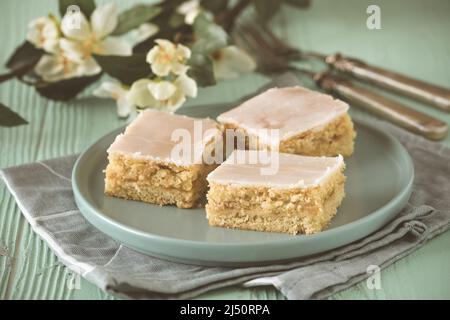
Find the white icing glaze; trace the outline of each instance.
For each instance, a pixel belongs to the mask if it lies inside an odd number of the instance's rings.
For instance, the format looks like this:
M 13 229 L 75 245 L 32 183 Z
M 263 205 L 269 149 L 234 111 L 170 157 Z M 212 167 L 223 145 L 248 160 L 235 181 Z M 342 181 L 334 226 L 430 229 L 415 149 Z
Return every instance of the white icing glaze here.
M 218 125 L 214 120 L 208 119 L 198 119 L 185 116 L 172 114 L 155 110 L 149 109 L 140 113 L 136 119 L 128 126 L 123 134 L 119 134 L 108 150 L 108 154 L 115 153 L 125 154 L 133 157 L 174 163 L 178 165 L 189 165 L 202 163 L 202 158 L 205 146 L 217 136 L 221 135 Z M 172 134 L 178 129 L 185 129 L 182 131 L 189 135 L 189 143 L 191 156 L 184 160 L 182 157 L 174 157 L 172 154 L 173 149 L 180 142 L 180 138 L 177 140 L 172 140 Z
M 298 155 L 254 150 L 235 150 L 225 162 L 208 175 L 207 180 L 211 183 L 215 183 L 240 186 L 263 186 L 275 188 L 309 188 L 321 184 L 331 174 L 344 168 L 343 156 L 331 157 L 310 157 Z M 262 174 L 261 169 L 271 167 L 275 168 L 278 167 L 278 170 L 273 170 L 274 174 Z
M 328 95 L 306 89 L 302 87 L 296 86 L 297 87 L 279 88 L 273 88 L 268 90 L 261 94 L 254 97 L 233 109 L 220 115 L 217 120 L 222 123 L 226 123 L 235 125 L 245 129 L 248 133 L 257 135 L 262 141 L 268 145 L 276 146 L 281 141 L 306 131 L 313 129 L 319 129 L 337 117 L 347 112 L 348 108 L 347 104 Z M 267 131 L 260 129 L 279 129 L 279 136 L 270 135 Z

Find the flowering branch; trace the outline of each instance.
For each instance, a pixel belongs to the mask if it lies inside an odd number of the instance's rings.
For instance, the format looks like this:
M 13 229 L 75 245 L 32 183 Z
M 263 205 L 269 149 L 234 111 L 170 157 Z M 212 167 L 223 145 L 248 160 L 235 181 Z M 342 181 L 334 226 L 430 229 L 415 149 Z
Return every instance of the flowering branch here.
M 240 1 L 230 10 L 222 13 L 217 16 L 216 21 L 223 26 L 226 31 L 230 32 L 235 20 L 242 12 L 245 9 L 250 5 L 251 1 L 252 0 L 243 0 L 241 1 Z
M 127 117 L 144 108 L 157 108 L 172 112 L 182 106 L 188 97 L 196 97 L 199 86 L 208 86 L 216 84 L 218 80 L 235 78 L 244 73 L 253 71 L 256 67 L 253 59 L 245 52 L 231 43 L 228 33 L 239 15 L 252 4 L 259 13 L 264 14 L 262 0 L 238 0 L 232 7 L 227 0 L 171 0 L 149 5 L 143 4 L 132 7 L 120 13 L 114 3 L 97 6 L 93 0 L 59 0 L 59 17 L 52 14 L 32 20 L 29 24 L 25 42 L 16 50 L 5 65 L 10 71 L 0 77 L 0 83 L 15 78 L 33 87 L 42 95 L 50 99 L 67 101 L 74 98 L 87 87 L 97 81 L 105 74 L 113 79 L 102 83 L 94 92 L 96 96 L 115 99 L 117 103 L 117 112 L 120 117 Z M 297 5 L 308 0 L 284 0 Z M 271 9 L 270 16 L 274 14 L 279 5 Z M 7 108 L 2 105 L 0 112 L 6 113 Z M 13 119 L 10 112 L 7 119 Z

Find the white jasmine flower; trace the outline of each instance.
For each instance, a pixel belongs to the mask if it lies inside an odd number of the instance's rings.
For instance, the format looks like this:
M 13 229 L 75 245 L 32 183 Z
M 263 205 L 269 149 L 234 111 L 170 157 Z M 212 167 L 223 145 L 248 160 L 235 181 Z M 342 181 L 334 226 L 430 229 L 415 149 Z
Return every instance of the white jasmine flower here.
M 184 20 L 186 24 L 191 25 L 193 24 L 195 19 L 200 12 L 201 12 L 200 1 L 198 0 L 192 0 L 184 2 L 176 9 L 177 13 L 184 16 Z
M 151 81 L 147 86 L 152 95 L 158 102 L 155 108 L 161 109 L 165 109 L 170 111 L 174 111 L 181 107 L 186 100 L 186 96 L 193 97 L 197 97 L 197 86 L 196 81 L 184 74 L 179 75 L 173 83 L 166 81 Z
M 131 33 L 132 38 L 134 43 L 139 43 L 151 37 L 156 34 L 159 30 L 158 26 L 156 24 L 148 23 L 142 23 L 138 28 L 133 30 Z
M 136 81 L 132 84 L 132 85 L 130 89 L 130 98 L 135 104 L 137 106 L 140 108 L 145 108 L 156 105 L 157 103 L 156 99 L 154 98 L 148 89 L 148 85 L 151 80 L 147 79 L 141 79 Z
M 229 46 L 216 51 L 213 55 L 213 67 L 216 78 L 221 79 L 230 79 L 238 77 L 241 73 L 250 72 L 256 69 L 256 64 L 252 57 L 248 55 L 245 51 L 235 46 Z
M 125 41 L 117 37 L 108 36 L 116 29 L 118 22 L 118 15 L 116 5 L 111 3 L 96 8 L 92 14 L 89 22 L 86 18 L 83 13 L 79 12 L 75 13 L 67 13 L 63 18 L 61 24 L 61 30 L 65 37 L 60 42 L 61 48 L 69 58 L 80 63 L 85 60 L 90 58 L 92 54 L 103 55 L 108 55 L 127 56 L 132 54 L 132 47 Z
M 111 98 L 115 100 L 117 104 L 117 113 L 119 117 L 124 117 L 132 116 L 136 114 L 136 106 L 132 100 L 130 94 L 130 90 L 118 83 L 109 81 L 101 83 L 101 86 L 94 90 L 93 94 L 98 97 L 105 98 Z
M 174 82 L 177 87 L 177 90 L 181 92 L 185 95 L 193 98 L 197 97 L 198 91 L 198 89 L 196 81 L 185 74 L 183 74 L 176 78 L 175 82 Z
M 193 97 L 197 97 L 197 86 L 196 82 L 185 74 L 181 74 L 172 82 L 164 80 L 160 81 L 147 79 L 142 79 L 135 82 L 131 87 L 130 92 L 130 96 L 133 101 L 138 107 L 143 108 L 152 107 L 150 108 L 161 109 L 172 112 L 177 110 L 186 100 L 186 96 Z
M 41 77 L 45 81 L 50 82 L 54 82 L 71 78 L 85 76 L 91 76 L 101 72 L 100 68 L 92 57 L 81 62 L 74 61 L 72 60 L 60 50 L 53 54 L 44 54 L 36 65 L 34 69 L 37 75 Z
M 151 91 L 150 92 L 155 99 L 160 101 L 164 101 L 171 98 L 175 93 L 177 90 L 177 88 L 175 84 L 171 82 L 167 81 L 151 81 L 147 84 L 147 88 Z
M 188 68 L 186 65 L 187 60 L 191 57 L 191 53 L 190 49 L 183 45 L 179 44 L 175 45 L 175 44 L 167 40 L 159 39 L 154 42 L 158 43 L 148 52 L 147 57 L 147 62 L 149 63 L 154 74 L 158 76 L 167 76 L 171 72 L 176 75 L 180 75 L 185 73 Z
M 38 48 L 45 50 L 46 52 L 53 53 L 58 49 L 58 45 L 60 36 L 59 28 L 57 19 L 51 15 L 47 17 L 42 17 L 35 19 L 30 22 L 28 26 L 28 30 L 26 38 L 29 42 L 33 44 Z

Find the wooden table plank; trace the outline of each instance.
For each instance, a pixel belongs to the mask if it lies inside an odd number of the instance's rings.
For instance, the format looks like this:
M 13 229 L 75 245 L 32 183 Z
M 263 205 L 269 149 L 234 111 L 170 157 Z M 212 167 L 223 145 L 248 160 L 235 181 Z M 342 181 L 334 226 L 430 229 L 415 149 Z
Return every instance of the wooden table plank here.
M 312 7 L 307 10 L 283 10 L 283 18 L 288 24 L 285 37 L 286 41 L 306 51 L 310 50 L 328 54 L 339 52 L 352 57 L 360 58 L 369 63 L 450 88 L 450 64 L 448 60 L 450 53 L 450 45 L 447 40 L 450 27 L 450 1 L 429 1 L 425 0 L 403 1 L 380 0 L 375 2 L 368 0 L 347 0 L 343 3 L 339 1 L 327 0 L 312 0 Z M 383 93 L 400 101 L 413 108 L 450 122 L 450 114 L 420 103 L 383 92 Z M 366 8 L 371 4 L 378 4 L 381 9 L 381 30 L 369 30 L 366 26 Z M 450 134 L 443 142 L 450 147 Z
M 35 159 L 44 159 L 76 153 L 80 151 L 98 138 L 116 128 L 125 124 L 125 121 L 118 119 L 114 111 L 115 106 L 112 101 L 89 97 L 89 91 L 78 100 L 67 103 L 59 103 L 49 102 L 43 123 L 42 139 Z M 68 281 L 71 277 L 69 271 L 61 266 L 53 254 L 49 254 L 50 250 L 47 246 L 31 229 L 27 224 L 24 230 L 20 250 L 21 254 L 15 267 L 17 275 L 11 285 L 13 289 L 8 297 L 14 299 L 54 299 L 83 298 L 108 299 L 112 297 L 81 279 L 79 288 L 72 289 L 68 287 Z M 256 79 L 250 76 L 248 85 L 237 85 L 230 82 L 225 88 L 217 88 L 204 89 L 203 97 L 217 97 L 215 102 L 223 101 L 221 97 L 226 89 L 226 96 L 231 99 L 240 97 L 245 94 L 254 90 L 266 81 L 262 78 Z M 271 287 L 268 292 L 258 291 L 261 296 L 275 296 L 280 295 Z M 241 290 L 239 296 L 249 297 L 253 290 Z M 227 297 L 232 295 L 233 289 L 224 292 Z M 220 290 L 216 295 L 221 296 Z
M 3 86 L 0 95 L 0 101 L 6 101 L 12 108 L 30 121 L 30 125 L 11 129 L 0 128 L 0 144 L 1 148 L 0 165 L 2 167 L 29 162 L 35 159 L 39 142 L 41 138 L 41 121 L 44 116 L 47 102 L 43 101 L 27 88 L 17 83 L 9 83 Z M 25 222 L 13 198 L 3 183 L 0 186 L 0 201 L 1 205 L 0 222 L 0 246 L 1 250 L 0 259 L 0 299 L 6 297 L 10 289 L 10 282 L 19 253 L 16 249 L 21 240 L 22 232 L 24 228 Z M 29 107 L 31 106 L 40 104 L 38 108 Z
M 326 52 L 340 51 L 356 56 L 364 57 L 369 61 L 428 80 L 450 86 L 449 44 L 443 41 L 449 28 L 446 16 L 449 12 L 449 3 L 445 1 L 435 1 L 428 6 L 425 1 L 408 1 L 408 9 L 403 8 L 400 2 L 377 1 L 382 7 L 383 30 L 369 31 L 365 28 L 365 9 L 370 1 L 348 0 L 345 6 L 335 1 L 314 0 L 312 8 L 306 11 L 288 10 L 283 13 L 288 28 L 282 31 L 293 44 Z M 114 103 L 85 98 L 66 104 L 47 102 L 30 89 L 16 82 L 12 82 L 0 87 L 0 99 L 31 121 L 30 125 L 12 129 L 0 129 L 0 145 L 1 149 L 0 160 L 1 167 L 78 152 L 105 133 L 121 124 L 112 111 Z M 114 298 L 82 279 L 79 288 L 70 289 L 68 283 L 73 279 L 71 273 L 59 263 L 42 240 L 34 234 L 28 224 L 24 220 L 4 185 L 0 185 L 0 298 L 99 299 L 110 299 Z M 393 265 L 382 272 L 382 291 L 368 290 L 364 282 L 335 295 L 333 299 L 354 298 L 366 299 L 450 297 L 448 269 L 450 265 L 450 254 L 446 249 L 450 242 L 450 233 L 446 233 L 416 252 Z M 0 53 L 0 61 L 5 61 L 9 52 L 18 44 L 18 34 L 24 34 L 29 20 L 56 8 L 54 0 L 39 1 L 2 1 L 0 5 L 2 12 L 6 12 L 0 24 L 4 49 Z M 200 90 L 199 97 L 187 105 L 232 101 L 253 90 L 266 81 L 263 77 L 250 75 L 234 81 L 225 82 L 216 87 Z M 271 287 L 248 289 L 234 287 L 215 291 L 198 297 L 212 299 L 249 298 L 253 299 L 282 298 L 281 294 Z M 415 107 L 450 121 L 450 116 L 416 103 L 410 103 Z M 4 32 L 13 26 L 16 32 Z M 446 139 L 445 144 L 450 145 L 450 138 Z M 427 24 L 417 23 L 426 19 Z
M 430 241 L 423 247 L 393 264 L 381 272 L 381 290 L 368 290 L 365 280 L 358 284 L 333 296 L 333 299 L 450 299 L 450 276 L 448 272 L 450 264 L 450 256 L 447 249 L 450 243 L 450 232 L 447 232 Z
M 0 127 L 0 167 L 4 167 L 29 162 L 35 159 L 42 131 L 42 121 L 44 117 L 47 104 L 46 100 L 39 97 L 26 86 L 15 81 L 2 84 L 0 88 L 0 100 L 31 122 L 28 125 L 10 129 Z M 17 260 L 20 255 L 18 248 L 25 224 L 24 220 L 13 198 L 2 183 L 0 189 L 0 299 L 6 298 L 10 294 L 12 279 L 15 275 L 14 270 Z M 35 8 L 24 2 L 13 1 L 7 2 L 3 1 L 0 6 L 4 16 L 0 21 L 0 25 L 2 44 L 2 50 L 0 50 L 0 60 L 2 64 L 22 39 L 18 39 L 17 35 L 24 35 L 27 27 L 25 22 L 40 12 L 44 15 L 46 8 Z
M 366 7 L 374 1 L 346 1 L 344 6 L 340 1 L 325 0 L 313 2 L 313 7 L 306 11 L 284 10 L 284 20 L 289 21 L 286 39 L 295 46 L 308 50 L 315 50 L 326 53 L 340 52 L 347 55 L 363 59 L 368 62 L 378 65 L 450 88 L 450 64 L 448 60 L 450 45 L 446 40 L 450 26 L 448 15 L 450 11 L 450 2 L 446 1 L 379 1 L 375 2 L 381 7 L 382 30 L 370 30 L 366 28 Z M 447 271 L 450 266 L 450 254 L 444 249 L 450 245 L 450 233 L 448 232 L 431 241 L 424 247 L 382 271 L 382 290 L 369 290 L 364 281 L 353 287 L 334 295 L 332 299 L 364 299 L 409 298 L 413 299 L 428 298 L 450 298 L 450 278 Z M 426 105 L 377 90 L 411 107 L 450 122 L 450 115 Z M 352 114 L 364 114 L 352 105 Z M 450 135 L 442 143 L 450 147 Z
M 109 101 L 91 98 L 86 94 L 79 99 L 68 103 L 61 103 L 49 102 L 44 119 L 41 136 L 41 141 L 35 159 L 43 159 L 72 154 L 79 152 L 94 140 L 126 122 L 117 118 L 113 104 Z M 28 224 L 23 232 L 24 236 L 20 250 L 21 256 L 16 265 L 17 272 L 12 287 L 15 289 L 11 292 L 10 299 L 63 299 L 74 298 L 75 292 L 80 289 L 70 287 L 72 277 L 70 271 L 61 264 L 57 260 L 45 243 L 36 235 L 32 231 Z M 107 298 L 106 294 L 102 292 L 97 298 Z M 83 287 L 84 281 L 79 284 Z

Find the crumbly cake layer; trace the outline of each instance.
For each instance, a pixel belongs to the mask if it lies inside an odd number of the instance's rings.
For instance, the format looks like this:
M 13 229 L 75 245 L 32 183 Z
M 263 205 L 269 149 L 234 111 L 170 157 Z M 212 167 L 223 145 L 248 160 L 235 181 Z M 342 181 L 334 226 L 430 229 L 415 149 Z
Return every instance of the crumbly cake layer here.
M 318 156 L 334 156 L 340 154 L 347 156 L 351 155 L 353 151 L 353 140 L 355 136 L 352 122 L 347 112 L 349 108 L 348 104 L 329 95 L 297 86 L 284 88 L 272 88 L 250 99 L 233 109 L 218 116 L 217 120 L 227 128 L 236 129 L 238 133 L 251 138 L 247 142 L 247 148 L 264 149 L 278 149 L 282 152 Z
M 323 128 L 318 130 L 311 130 L 303 133 L 281 142 L 280 145 L 280 152 L 299 154 L 310 156 L 336 156 L 340 154 L 345 157 L 352 156 L 354 149 L 354 139 L 356 135 L 352 121 L 349 115 L 345 114 L 331 122 Z
M 173 204 L 181 208 L 191 208 L 197 206 L 200 199 L 206 192 L 207 187 L 206 176 L 216 167 L 213 165 L 203 165 L 179 166 L 174 164 L 137 158 L 127 155 L 113 153 L 108 156 L 109 163 L 105 171 L 106 176 L 105 181 L 105 194 L 122 198 L 147 202 L 162 205 L 166 205 Z
M 219 125 L 211 119 L 198 119 L 149 109 L 140 113 L 138 117 L 128 126 L 123 134 L 118 135 L 108 150 L 108 157 L 109 163 L 106 169 L 105 186 L 105 193 L 111 196 L 163 205 L 174 204 L 182 208 L 190 208 L 196 206 L 200 198 L 205 195 L 207 187 L 206 176 L 215 166 L 207 165 L 205 159 L 209 158 L 210 153 L 214 150 L 216 139 L 222 140 L 222 132 Z
M 315 128 L 286 139 L 279 142 L 279 152 L 311 156 L 336 156 L 340 154 L 347 157 L 352 155 L 354 148 L 354 139 L 356 135 L 352 120 L 348 114 L 344 114 L 327 124 L 321 128 Z M 251 134 L 241 127 L 231 124 L 225 124 L 223 128 L 236 130 L 236 136 L 243 140 L 247 149 L 268 150 L 273 149 L 273 146 L 267 144 L 256 135 Z
M 218 121 L 224 124 L 232 124 L 240 127 L 252 134 L 258 134 L 265 144 L 277 144 L 281 140 L 287 139 L 293 136 L 327 124 L 348 111 L 348 104 L 329 95 L 298 86 L 294 87 L 276 88 L 272 88 L 246 101 L 237 107 L 218 116 Z M 261 129 L 275 129 L 279 131 L 278 137 L 273 136 Z
M 323 183 L 311 188 L 292 188 L 284 189 L 259 186 L 240 186 L 215 183 L 210 183 L 210 189 L 207 196 L 209 202 L 206 206 L 207 216 L 210 225 L 214 226 L 259 231 L 278 232 L 294 234 L 300 233 L 311 234 L 322 231 L 329 223 L 336 213 L 338 207 L 344 197 L 344 189 L 345 177 L 339 169 L 327 178 Z

